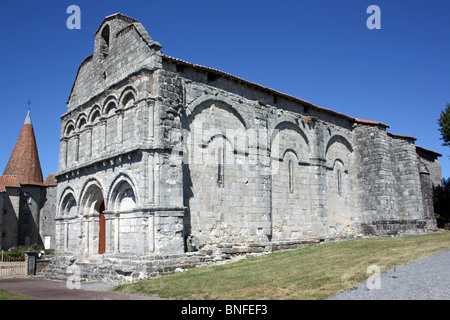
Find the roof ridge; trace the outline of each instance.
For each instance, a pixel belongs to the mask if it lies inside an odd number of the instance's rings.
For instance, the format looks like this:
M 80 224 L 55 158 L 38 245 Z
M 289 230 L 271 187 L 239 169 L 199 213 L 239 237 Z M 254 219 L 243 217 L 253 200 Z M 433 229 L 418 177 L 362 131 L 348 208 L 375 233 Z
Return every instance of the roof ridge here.
M 345 118 L 353 122 L 364 124 L 375 125 L 387 128 L 389 128 L 389 125 L 376 121 L 358 119 L 336 111 L 334 110 L 319 106 L 305 100 L 299 98 L 276 90 L 259 84 L 251 81 L 246 80 L 225 72 L 217 69 L 196 64 L 192 63 L 164 54 L 162 54 L 162 57 L 177 63 L 185 64 L 194 68 L 198 68 L 207 71 L 216 72 L 233 79 L 239 81 L 246 83 L 271 92 L 272 93 L 298 102 L 303 103 L 316 108 L 323 111 Z

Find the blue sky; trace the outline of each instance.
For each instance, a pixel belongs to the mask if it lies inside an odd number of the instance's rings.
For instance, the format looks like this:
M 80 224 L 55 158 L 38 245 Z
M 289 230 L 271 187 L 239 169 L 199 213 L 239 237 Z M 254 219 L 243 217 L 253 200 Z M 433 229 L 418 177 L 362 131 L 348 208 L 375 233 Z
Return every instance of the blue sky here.
M 443 177 L 450 177 L 450 147 L 442 147 L 437 122 L 441 111 L 450 99 L 450 1 L 446 0 L 332 0 L 276 1 L 258 0 L 196 1 L 106 0 L 2 1 L 2 40 L 0 46 L 0 132 L 1 136 L 0 175 L 4 170 L 26 116 L 28 106 L 27 101 L 31 99 L 31 111 L 44 177 L 57 171 L 60 133 L 60 116 L 66 111 L 66 104 L 79 65 L 93 51 L 95 31 L 107 15 L 120 12 L 139 20 L 155 41 L 161 42 L 164 54 L 217 69 L 357 118 L 380 121 L 389 125 L 389 132 L 417 137 L 417 145 L 443 154 L 441 161 Z M 370 30 L 366 27 L 367 7 L 373 4 L 381 8 L 381 30 Z M 70 15 L 65 12 L 69 5 L 78 5 L 81 10 L 81 30 L 69 30 L 65 24 Z

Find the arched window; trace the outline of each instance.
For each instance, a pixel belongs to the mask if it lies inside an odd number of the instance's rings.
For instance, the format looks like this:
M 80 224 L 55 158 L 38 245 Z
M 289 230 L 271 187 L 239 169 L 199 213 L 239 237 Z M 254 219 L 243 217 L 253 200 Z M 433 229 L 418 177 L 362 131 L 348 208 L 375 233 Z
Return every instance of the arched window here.
M 78 122 L 77 127 L 78 129 L 82 129 L 82 128 L 86 123 L 86 117 L 84 116 L 80 116 Z
M 96 110 L 92 113 L 91 120 L 90 119 L 91 123 L 95 123 L 98 118 L 100 118 L 100 111 L 98 110 Z
M 110 36 L 110 29 L 109 25 L 106 25 L 103 29 L 101 35 L 101 40 L 100 51 L 101 55 L 105 58 L 107 58 L 109 54 Z
M 217 170 L 218 168 L 217 177 L 217 182 L 220 187 L 223 187 L 224 185 L 224 169 L 225 157 L 224 148 L 220 147 L 216 150 L 218 150 L 218 160 L 217 158 L 218 163 Z
M 106 107 L 105 110 L 104 114 L 107 115 L 109 115 L 112 111 L 116 109 L 116 105 L 115 102 L 109 102 Z
M 65 135 L 67 136 L 69 136 L 74 132 L 74 128 L 75 129 L 73 124 L 72 123 L 70 124 L 66 127 Z
M 337 169 L 337 186 L 338 194 L 341 195 L 342 193 L 342 173 L 341 169 Z
M 344 191 L 344 184 L 345 182 L 343 173 L 347 173 L 344 166 L 343 162 L 341 160 L 337 159 L 334 164 L 335 178 L 335 184 L 338 195 L 342 195 Z
M 293 164 L 292 160 L 289 160 L 288 163 L 289 182 L 289 193 L 293 193 L 294 191 L 293 171 Z
M 125 109 L 126 108 L 130 106 L 134 103 L 135 99 L 134 94 L 132 92 L 128 92 L 125 96 L 122 101 L 122 105 Z

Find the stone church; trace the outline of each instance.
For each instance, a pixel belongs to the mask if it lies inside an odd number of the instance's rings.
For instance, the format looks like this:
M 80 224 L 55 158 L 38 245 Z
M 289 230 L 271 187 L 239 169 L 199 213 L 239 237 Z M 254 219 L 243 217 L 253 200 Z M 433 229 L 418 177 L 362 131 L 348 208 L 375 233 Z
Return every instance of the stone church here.
M 387 236 L 423 233 L 436 228 L 432 200 L 432 188 L 441 183 L 440 154 L 415 145 L 415 138 L 391 133 L 387 124 L 354 118 L 214 69 L 190 63 L 162 54 L 161 45 L 153 39 L 138 21 L 119 13 L 106 17 L 95 33 L 94 52 L 80 64 L 61 123 L 59 166 L 57 174 L 56 246 L 59 266 L 78 265 L 88 277 L 111 278 L 140 278 L 167 271 L 173 267 L 192 264 L 226 254 L 270 251 L 314 242 L 374 235 Z
M 32 121 L 29 110 L 15 146 L 3 174 L 0 178 L 0 250 L 7 250 L 15 246 L 36 244 L 42 245 L 47 249 L 53 248 L 55 243 L 55 226 L 54 221 L 56 210 L 56 183 L 55 176 L 50 173 L 44 182 L 43 178 Z

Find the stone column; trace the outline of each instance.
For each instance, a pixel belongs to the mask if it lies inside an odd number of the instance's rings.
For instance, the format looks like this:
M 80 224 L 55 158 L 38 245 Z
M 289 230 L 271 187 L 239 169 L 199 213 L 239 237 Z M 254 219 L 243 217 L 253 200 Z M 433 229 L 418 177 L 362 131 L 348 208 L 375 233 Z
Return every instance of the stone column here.
M 154 222 L 154 216 L 152 212 L 151 214 L 148 218 L 147 223 L 147 238 L 148 252 L 150 253 L 155 251 L 155 241 Z
M 105 247 L 105 252 L 108 253 L 112 252 L 114 250 L 113 243 L 114 238 L 112 234 L 112 226 L 114 219 L 110 212 L 104 212 L 106 222 L 105 229 L 106 227 L 105 234 L 106 237 L 105 242 L 106 242 Z
M 77 162 L 79 161 L 79 134 L 75 134 L 73 138 L 74 138 L 75 148 L 74 146 L 75 151 L 74 149 L 75 154 L 74 157 L 74 161 Z
M 123 124 L 124 110 L 122 109 L 118 109 L 116 110 L 117 118 L 117 142 L 118 148 L 121 148 L 123 144 Z
M 92 125 L 86 125 L 87 139 L 87 148 L 86 153 L 89 160 L 92 156 Z
M 120 229 L 119 231 L 120 225 L 120 213 L 117 213 L 114 220 L 114 253 L 119 253 L 120 251 L 120 246 L 119 248 L 120 242 L 119 238 L 120 236 Z
M 68 151 L 68 138 L 66 137 L 61 139 L 60 143 L 61 147 L 60 158 L 59 166 L 60 164 L 60 169 L 64 169 L 67 167 Z
M 148 115 L 148 137 L 150 138 L 154 138 L 154 120 L 155 114 L 154 116 L 155 105 L 155 101 L 153 100 L 149 100 L 147 101 Z
M 69 232 L 69 224 L 67 220 L 65 220 L 64 223 L 64 250 L 65 252 L 68 248 Z
M 102 151 L 103 153 L 106 152 L 107 148 L 107 120 L 106 118 L 102 118 L 100 119 L 101 127 L 101 132 L 102 138 L 101 136 L 102 144 Z
M 147 202 L 150 204 L 154 204 L 155 202 L 155 188 L 154 167 L 154 154 L 152 153 L 148 153 L 148 158 L 147 171 L 148 169 L 147 178 L 147 190 L 148 198 Z
M 36 269 L 36 259 L 37 251 L 33 249 L 30 249 L 26 251 L 27 259 L 27 275 L 30 276 L 35 275 Z
M 326 163 L 324 145 L 324 129 L 322 123 L 315 118 L 311 118 L 310 122 L 308 123 L 309 129 L 314 131 L 310 136 L 310 152 L 311 174 L 311 212 L 312 220 L 311 222 L 315 229 L 313 233 L 321 237 L 326 238 L 328 233 L 327 226 L 327 205 L 326 188 L 327 184 L 326 177 L 326 170 L 325 165 Z

